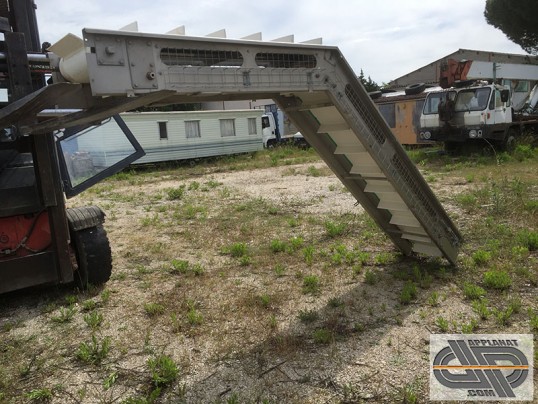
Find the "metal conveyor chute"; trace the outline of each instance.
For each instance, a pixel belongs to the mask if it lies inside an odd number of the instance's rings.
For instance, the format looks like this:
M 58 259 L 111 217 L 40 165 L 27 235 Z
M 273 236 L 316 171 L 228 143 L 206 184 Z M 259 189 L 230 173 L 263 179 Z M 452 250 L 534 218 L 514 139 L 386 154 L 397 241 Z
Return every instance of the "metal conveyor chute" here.
M 247 100 L 272 98 L 300 130 L 303 135 L 357 200 L 404 254 L 420 253 L 432 256 L 443 256 L 452 263 L 456 262 L 461 236 L 437 199 L 392 133 L 338 48 L 313 44 L 299 44 L 170 35 L 161 35 L 132 32 L 85 29 L 83 33 L 87 73 L 93 97 L 106 99 L 145 96 L 153 92 L 161 92 L 160 103 L 200 102 L 218 100 Z M 68 125 L 69 118 L 63 117 L 62 125 Z

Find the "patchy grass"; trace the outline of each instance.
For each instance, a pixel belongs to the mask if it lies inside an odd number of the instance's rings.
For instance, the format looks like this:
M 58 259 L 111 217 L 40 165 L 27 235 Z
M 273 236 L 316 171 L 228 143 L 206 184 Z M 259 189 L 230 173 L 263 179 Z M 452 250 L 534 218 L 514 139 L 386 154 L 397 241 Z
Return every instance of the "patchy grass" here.
M 538 333 L 538 211 L 536 202 L 538 155 L 533 149 L 522 149 L 512 156 L 502 154 L 492 157 L 439 155 L 430 149 L 413 151 L 413 157 L 465 238 L 455 268 L 442 259 L 402 256 L 371 219 L 358 208 L 336 209 L 331 198 L 348 197 L 313 152 L 284 147 L 249 155 L 203 161 L 194 166 L 174 165 L 128 170 L 69 201 L 75 206 L 90 204 L 106 207 L 106 228 L 111 242 L 114 262 L 113 277 L 105 286 L 83 292 L 68 286 L 2 296 L 0 307 L 0 402 L 8 402 L 324 402 L 427 402 L 429 358 L 423 354 L 430 333 Z M 271 168 L 268 177 L 286 181 L 281 187 L 265 188 L 261 180 L 253 192 L 252 180 L 261 168 Z M 324 193 L 285 199 L 297 177 L 305 180 L 305 190 Z

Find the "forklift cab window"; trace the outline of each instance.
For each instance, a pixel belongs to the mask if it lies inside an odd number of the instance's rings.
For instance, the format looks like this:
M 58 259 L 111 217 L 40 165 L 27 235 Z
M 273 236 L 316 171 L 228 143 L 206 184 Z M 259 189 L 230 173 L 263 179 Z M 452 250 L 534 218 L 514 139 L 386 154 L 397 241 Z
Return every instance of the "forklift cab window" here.
M 121 118 L 116 115 L 113 120 L 106 121 L 100 125 L 82 128 L 74 128 L 66 131 L 57 143 L 61 170 L 64 183 L 64 191 L 68 197 L 74 196 L 105 178 L 118 172 L 145 154 L 141 147 Z

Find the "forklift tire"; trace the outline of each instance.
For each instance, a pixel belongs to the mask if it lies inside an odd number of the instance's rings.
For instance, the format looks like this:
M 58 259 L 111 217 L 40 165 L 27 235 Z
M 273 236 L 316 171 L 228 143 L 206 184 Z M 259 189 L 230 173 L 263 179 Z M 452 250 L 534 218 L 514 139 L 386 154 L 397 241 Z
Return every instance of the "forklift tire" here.
M 72 235 L 72 239 L 76 252 L 78 268 L 75 272 L 74 277 L 76 285 L 82 289 L 87 289 L 88 285 L 99 285 L 108 281 L 111 275 L 112 265 L 111 249 L 107 235 L 102 225 L 98 225 L 90 228 L 75 231 Z

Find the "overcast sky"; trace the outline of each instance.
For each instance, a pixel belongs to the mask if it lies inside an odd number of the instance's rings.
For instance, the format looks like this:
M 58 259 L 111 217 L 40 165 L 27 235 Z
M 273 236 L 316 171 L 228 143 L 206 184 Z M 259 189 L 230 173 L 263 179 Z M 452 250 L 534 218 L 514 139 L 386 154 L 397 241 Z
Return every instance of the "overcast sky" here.
M 261 31 L 264 40 L 270 40 L 294 33 L 296 43 L 322 36 L 324 45 L 338 46 L 357 75 L 361 70 L 379 84 L 397 78 L 461 48 L 498 52 L 525 54 L 521 48 L 507 39 L 502 32 L 486 23 L 483 14 L 485 0 L 274 0 L 270 1 L 220 0 L 35 0 L 41 41 L 55 42 L 68 32 L 81 36 L 82 28 L 118 29 L 137 20 L 140 32 L 164 33 L 182 25 L 186 26 L 186 34 L 190 36 L 203 36 L 224 28 L 228 37 L 236 39 Z

